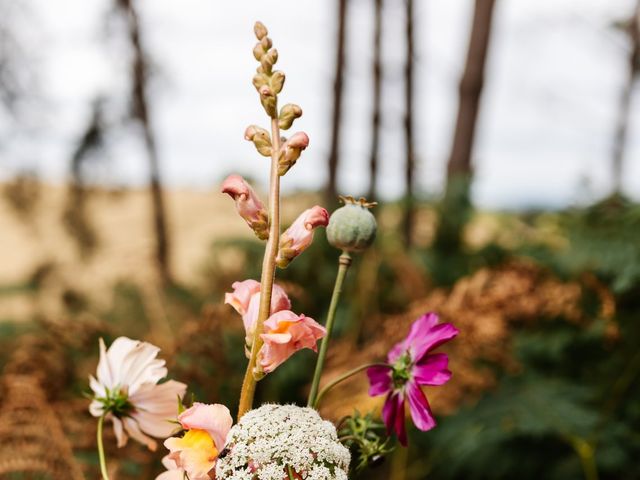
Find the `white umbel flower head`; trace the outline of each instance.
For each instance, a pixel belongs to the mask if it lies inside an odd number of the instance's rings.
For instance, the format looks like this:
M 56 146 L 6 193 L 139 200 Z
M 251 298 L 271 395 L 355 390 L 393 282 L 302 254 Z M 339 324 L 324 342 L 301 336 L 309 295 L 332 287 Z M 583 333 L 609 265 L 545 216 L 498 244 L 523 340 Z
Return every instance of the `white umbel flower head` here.
M 160 349 L 152 344 L 133 340 L 126 337 L 118 337 L 107 351 L 104 341 L 100 339 L 100 359 L 98 364 L 96 378 L 90 375 L 90 386 L 94 393 L 94 398 L 89 407 L 90 413 L 94 416 L 112 420 L 119 448 L 125 446 L 129 436 L 142 443 L 152 450 L 156 448 L 156 442 L 150 437 L 165 438 L 171 435 L 176 429 L 175 420 L 178 413 L 178 400 L 186 393 L 186 384 L 171 380 L 158 385 L 158 382 L 168 374 L 164 360 L 156 358 Z
M 289 479 L 288 466 L 294 479 L 301 480 L 346 480 L 350 461 L 350 451 L 338 441 L 336 429 L 332 423 L 321 418 L 316 410 L 292 405 L 266 404 L 245 414 L 237 425 L 230 430 L 225 449 L 220 453 L 216 466 L 216 478 L 222 478 L 226 480 L 285 480 Z

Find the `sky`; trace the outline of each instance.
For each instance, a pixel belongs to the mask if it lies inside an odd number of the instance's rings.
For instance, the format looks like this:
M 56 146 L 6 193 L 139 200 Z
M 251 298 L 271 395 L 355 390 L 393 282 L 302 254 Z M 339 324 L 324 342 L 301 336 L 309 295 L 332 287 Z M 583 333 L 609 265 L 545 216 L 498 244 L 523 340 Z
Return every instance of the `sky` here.
M 629 44 L 611 24 L 632 14 L 635 0 L 497 0 L 494 24 L 473 159 L 476 173 L 472 196 L 479 207 L 490 208 L 554 207 L 592 201 L 611 191 L 610 162 L 614 124 L 619 95 L 626 79 Z M 280 55 L 278 66 L 288 76 L 280 101 L 300 104 L 305 114 L 293 127 L 309 133 L 310 146 L 283 181 L 284 192 L 320 188 L 325 182 L 330 136 L 336 0 L 244 0 L 226 3 L 219 0 L 139 0 L 144 39 L 153 60 L 152 99 L 153 124 L 158 138 L 162 176 L 168 185 L 181 188 L 215 189 L 225 174 L 238 171 L 265 185 L 269 165 L 242 136 L 247 124 L 268 125 L 251 80 L 256 64 L 251 52 L 255 40 L 251 28 L 257 18 L 266 24 Z M 68 176 L 70 154 L 89 117 L 92 99 L 101 94 L 109 98 L 115 124 L 126 102 L 128 58 L 121 28 L 108 14 L 112 6 L 109 0 L 12 0 L 25 6 L 12 22 L 36 85 L 26 93 L 30 101 L 18 126 L 0 117 L 0 134 L 6 139 L 0 149 L 0 179 L 28 169 L 51 181 L 64 181 Z M 416 0 L 415 126 L 418 163 L 415 181 L 422 196 L 440 194 L 457 111 L 457 84 L 464 65 L 473 0 Z M 371 0 L 350 0 L 345 94 L 339 190 L 346 194 L 361 194 L 367 186 L 371 115 L 373 13 Z M 385 0 L 383 42 L 384 69 L 380 196 L 389 200 L 402 195 L 404 149 L 401 119 L 403 115 L 404 9 L 401 0 Z M 143 185 L 148 174 L 145 155 L 135 131 L 114 128 L 105 160 L 96 166 L 96 179 L 115 185 Z M 634 105 L 625 166 L 624 192 L 640 199 L 640 110 Z

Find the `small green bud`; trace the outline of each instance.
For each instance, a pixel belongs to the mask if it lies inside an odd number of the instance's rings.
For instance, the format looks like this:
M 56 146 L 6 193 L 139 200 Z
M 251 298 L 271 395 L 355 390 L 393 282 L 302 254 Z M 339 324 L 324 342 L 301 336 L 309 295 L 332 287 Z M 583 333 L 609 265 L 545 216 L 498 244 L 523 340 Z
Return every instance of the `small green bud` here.
M 255 125 L 251 125 L 245 130 L 245 134 L 244 136 L 246 140 L 253 142 L 258 152 L 262 155 L 267 157 L 271 156 L 272 150 L 272 145 L 271 141 L 270 136 L 267 130 L 261 127 Z
M 259 91 L 261 87 L 262 87 L 269 84 L 269 77 L 263 73 L 258 73 L 253 77 L 252 82 L 255 88 Z
M 345 197 L 341 196 L 340 199 L 344 202 L 344 206 L 334 211 L 330 218 L 327 228 L 327 237 L 330 244 L 335 247 L 344 251 L 351 252 L 359 252 L 364 250 L 372 244 L 376 237 L 377 227 L 376 219 L 369 209 L 377 204 L 375 203 L 369 203 L 363 198 L 356 200 L 350 196 Z
M 298 105 L 292 104 L 286 104 L 281 108 L 279 116 L 279 128 L 283 130 L 288 130 L 293 124 L 294 120 L 302 116 L 302 109 Z
M 268 33 L 268 31 L 266 27 L 262 22 L 258 21 L 254 24 L 254 32 L 258 40 L 262 40 L 263 38 L 267 37 Z
M 269 116 L 272 118 L 277 118 L 277 98 L 272 89 L 269 86 L 265 85 L 259 88 L 260 99 L 261 103 L 267 114 Z
M 279 94 L 282 90 L 285 80 L 285 76 L 284 72 L 280 71 L 274 71 L 271 77 L 270 82 L 271 87 L 275 94 Z
M 253 52 L 254 58 L 258 61 L 260 61 L 262 57 L 265 53 L 265 51 L 261 43 L 259 41 L 254 47 Z

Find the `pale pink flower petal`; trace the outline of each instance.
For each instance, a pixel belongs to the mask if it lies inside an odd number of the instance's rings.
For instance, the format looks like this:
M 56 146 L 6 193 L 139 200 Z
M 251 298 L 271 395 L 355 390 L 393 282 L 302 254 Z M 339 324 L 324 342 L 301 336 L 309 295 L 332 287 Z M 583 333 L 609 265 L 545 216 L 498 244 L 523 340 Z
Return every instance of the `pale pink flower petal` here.
M 227 177 L 222 184 L 222 193 L 228 194 L 234 199 L 237 211 L 240 215 L 254 231 L 259 238 L 264 239 L 268 238 L 268 215 L 264 206 L 250 185 L 240 176 L 235 174 Z
M 282 235 L 280 241 L 278 255 L 276 261 L 278 265 L 282 268 L 286 267 L 291 261 L 309 247 L 312 242 L 315 228 L 322 226 L 326 227 L 329 220 L 328 212 L 323 208 L 318 205 L 304 211 Z
M 143 385 L 130 400 L 136 407 L 131 416 L 138 423 L 141 430 L 156 438 L 166 438 L 176 431 L 175 421 L 177 412 L 178 399 L 183 397 L 187 388 L 185 384 L 171 380 L 158 385 L 148 384 Z
M 232 286 L 235 291 L 225 294 L 225 303 L 230 304 L 242 317 L 248 344 L 253 336 L 254 327 L 258 317 L 260 301 L 260 283 L 254 280 L 246 280 L 241 282 L 235 282 Z M 271 303 L 271 313 L 289 309 L 291 308 L 291 303 L 284 289 L 280 285 L 273 283 Z
M 253 295 L 260 292 L 260 284 L 257 280 L 249 279 L 239 282 L 235 282 L 232 284 L 233 292 L 229 293 L 225 293 L 225 304 L 231 305 L 239 314 L 244 315 L 247 311 L 249 307 L 249 303 Z
M 229 409 L 225 406 L 220 404 L 206 404 L 195 402 L 193 406 L 181 413 L 178 419 L 184 429 L 198 429 L 207 431 L 212 438 L 218 450 L 222 450 L 226 442 L 227 435 L 232 426 L 233 422 Z
M 291 311 L 285 310 L 273 314 L 265 322 L 265 333 L 261 334 L 264 344 L 260 352 L 260 364 L 266 373 L 271 372 L 286 360 L 294 353 L 300 349 L 307 348 L 317 351 L 317 341 L 326 335 L 326 329 L 311 318 L 303 315 L 298 315 Z

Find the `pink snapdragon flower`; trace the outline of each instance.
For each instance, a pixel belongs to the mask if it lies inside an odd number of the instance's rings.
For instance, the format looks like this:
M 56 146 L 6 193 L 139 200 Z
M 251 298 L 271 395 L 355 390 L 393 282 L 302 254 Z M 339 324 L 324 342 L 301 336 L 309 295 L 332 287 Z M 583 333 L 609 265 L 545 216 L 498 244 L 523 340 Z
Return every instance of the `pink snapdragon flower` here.
M 276 260 L 277 265 L 281 268 L 285 268 L 291 261 L 309 247 L 312 242 L 315 228 L 322 226 L 326 227 L 329 221 L 329 215 L 326 209 L 319 206 L 315 206 L 304 211 L 281 236 L 279 246 L 278 254 Z
M 219 404 L 210 405 L 196 402 L 193 406 L 186 410 L 177 417 L 186 433 L 181 437 L 173 437 L 166 440 L 164 444 L 170 451 L 165 464 L 169 470 L 156 479 L 170 480 L 176 477 L 176 472 L 186 474 L 190 480 L 209 480 L 214 477 L 213 472 L 217 458 L 226 443 L 226 438 L 233 422 L 228 408 Z
M 269 237 L 268 226 L 268 214 L 266 209 L 261 201 L 250 185 L 239 175 L 234 174 L 227 177 L 222 184 L 222 193 L 226 193 L 234 199 L 237 211 L 252 229 L 258 238 L 265 240 Z
M 280 176 L 285 175 L 290 168 L 296 163 L 301 154 L 309 145 L 309 138 L 307 134 L 303 132 L 297 132 L 281 145 L 278 172 Z
M 90 386 L 94 393 L 94 398 L 89 407 L 90 413 L 95 417 L 105 416 L 106 420 L 112 420 L 117 441 L 118 447 L 125 446 L 129 435 L 152 450 L 156 449 L 156 442 L 150 437 L 165 438 L 173 433 L 175 426 L 172 422 L 177 414 L 177 399 L 182 398 L 187 388 L 185 384 L 171 380 L 158 384 L 167 374 L 164 360 L 156 358 L 161 349 L 148 343 L 133 340 L 126 337 L 118 337 L 107 350 L 102 338 L 99 342 L 100 354 L 96 377 L 90 376 Z
M 273 314 L 264 322 L 265 333 L 261 334 L 264 344 L 259 354 L 259 361 L 263 371 L 267 373 L 271 372 L 296 352 L 304 348 L 309 348 L 317 353 L 317 341 L 326 335 L 326 329 L 311 318 L 303 315 L 298 315 L 288 310 L 284 310 Z
M 242 317 L 246 334 L 247 345 L 251 344 L 259 311 L 260 299 L 260 282 L 251 279 L 239 282 L 232 283 L 233 292 L 225 294 L 225 303 L 231 305 Z M 271 302 L 271 314 L 284 310 L 289 310 L 291 307 L 291 303 L 286 293 L 282 287 L 274 283 L 273 286 Z
M 420 387 L 424 385 L 439 386 L 447 382 L 452 375 L 448 368 L 448 356 L 443 353 L 432 354 L 431 351 L 457 336 L 459 332 L 451 323 L 438 324 L 439 317 L 434 313 L 428 313 L 415 321 L 412 325 L 409 335 L 401 342 L 395 345 L 388 355 L 388 366 L 375 366 L 368 369 L 367 373 L 370 383 L 369 395 L 374 396 L 387 394 L 382 414 L 388 431 L 395 431 L 401 444 L 406 446 L 407 442 L 405 423 L 405 403 L 408 399 L 411 416 L 416 427 L 423 431 L 431 430 L 436 424 L 426 397 Z

